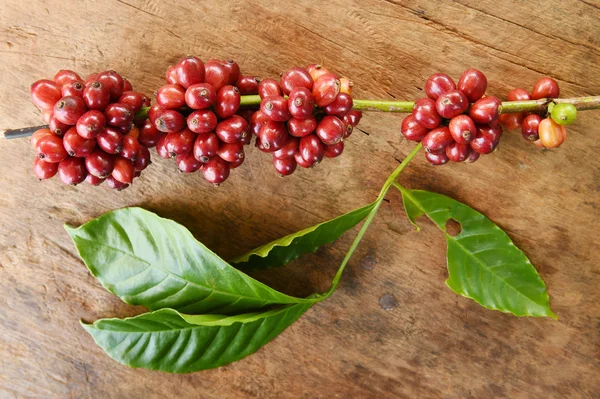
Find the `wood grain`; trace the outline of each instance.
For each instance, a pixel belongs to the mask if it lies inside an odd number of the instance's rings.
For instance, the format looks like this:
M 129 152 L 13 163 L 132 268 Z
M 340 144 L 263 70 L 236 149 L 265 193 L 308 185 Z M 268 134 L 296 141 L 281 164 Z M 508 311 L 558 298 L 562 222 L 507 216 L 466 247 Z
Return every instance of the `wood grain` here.
M 77 225 L 114 208 L 137 205 L 179 221 L 217 253 L 228 258 L 262 243 L 342 213 L 373 200 L 388 173 L 414 146 L 399 137 L 400 115 L 367 114 L 340 158 L 280 180 L 265 155 L 252 149 L 245 164 L 219 189 L 207 185 L 200 175 L 179 175 L 173 162 L 157 159 L 132 188 L 117 194 L 104 188 L 62 186 L 58 181 L 37 182 L 30 171 L 33 154 L 26 140 L 0 141 L 0 396 L 8 398 L 158 398 L 162 397 L 219 398 L 399 398 L 429 397 L 484 398 L 600 398 L 600 243 L 598 239 L 600 199 L 599 112 L 581 112 L 563 148 L 542 152 L 515 134 L 505 134 L 500 151 L 472 165 L 428 166 L 421 156 L 406 171 L 401 180 L 410 187 L 437 191 L 469 204 L 502 226 L 529 256 L 548 285 L 552 306 L 560 320 L 524 319 L 486 310 L 446 288 L 445 249 L 442 235 L 430 222 L 417 234 L 406 220 L 399 195 L 391 193 L 346 272 L 340 290 L 328 301 L 315 307 L 274 341 L 251 357 L 220 369 L 187 375 L 171 375 L 123 367 L 106 356 L 80 327 L 77 320 L 130 315 L 143 311 L 125 305 L 102 288 L 87 272 L 61 225 L 66 222 Z M 318 61 L 353 79 L 357 98 L 412 99 L 422 96 L 422 84 L 432 72 L 443 71 L 455 77 L 469 66 L 486 71 L 491 94 L 504 95 L 513 87 L 529 87 L 544 74 L 558 79 L 564 96 L 600 94 L 600 4 L 595 1 L 532 1 L 528 2 L 395 0 L 262 2 L 179 2 L 174 0 L 22 1 L 4 0 L 0 17 L 0 129 L 38 124 L 41 118 L 28 98 L 29 83 L 65 67 L 86 73 L 111 68 L 121 72 L 148 95 L 161 85 L 166 68 L 184 54 L 236 59 L 246 73 L 273 77 L 286 68 Z M 281 269 L 254 274 L 260 279 L 290 294 L 304 295 L 324 290 L 353 238 L 348 235 L 338 242 Z

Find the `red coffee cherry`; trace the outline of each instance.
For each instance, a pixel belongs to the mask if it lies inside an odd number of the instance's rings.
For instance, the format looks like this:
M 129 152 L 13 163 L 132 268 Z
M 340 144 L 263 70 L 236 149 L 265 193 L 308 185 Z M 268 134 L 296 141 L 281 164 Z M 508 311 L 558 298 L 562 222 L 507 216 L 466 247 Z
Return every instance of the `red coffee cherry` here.
M 450 76 L 442 73 L 437 73 L 430 76 L 426 82 L 424 88 L 425 93 L 427 97 L 435 101 L 441 95 L 449 91 L 456 90 L 456 85 Z
M 188 116 L 187 121 L 187 125 L 190 130 L 195 133 L 207 133 L 212 131 L 216 128 L 217 124 L 217 118 L 215 114 L 211 111 L 207 110 L 198 110 L 193 112 Z
M 41 128 L 43 129 L 36 130 L 32 135 L 30 138 L 30 142 L 31 146 L 35 149 L 37 146 L 38 141 L 42 138 L 46 136 L 50 136 L 54 135 L 53 132 L 46 128 Z
M 469 106 L 469 102 L 467 98 L 463 92 L 457 90 L 453 90 L 440 95 L 436 101 L 436 109 L 439 115 L 444 118 L 449 119 L 461 114 L 465 112 Z
M 539 125 L 542 120 L 541 116 L 536 114 L 532 114 L 524 118 L 522 125 L 522 135 L 525 140 L 531 141 L 535 141 L 539 139 Z
M 122 183 L 118 181 L 112 176 L 108 176 L 105 180 L 108 187 L 112 189 L 117 189 L 115 190 L 120 191 L 129 187 L 129 184 Z
M 105 115 L 101 112 L 97 110 L 92 110 L 83 114 L 78 120 L 76 124 L 76 130 L 78 134 L 82 137 L 86 139 L 93 139 L 103 132 L 106 125 L 106 120 Z
M 268 116 L 261 111 L 260 110 L 253 113 L 249 126 L 250 131 L 251 131 L 254 136 L 258 136 L 260 130 L 264 124 L 271 120 Z
M 176 65 L 177 81 L 180 85 L 187 89 L 192 85 L 205 82 L 205 70 L 203 62 L 196 57 L 190 56 L 184 58 Z
M 240 142 L 241 143 L 222 143 L 217 151 L 217 155 L 227 162 L 236 162 L 239 160 L 244 158 L 244 144 Z
M 254 95 L 258 94 L 258 87 L 260 82 L 260 78 L 250 75 L 241 75 L 234 85 L 238 87 L 241 95 Z
M 269 78 L 267 78 L 260 81 L 258 85 L 258 93 L 262 100 L 263 98 L 270 96 L 283 96 L 283 92 L 281 88 L 276 80 Z
M 300 138 L 299 149 L 299 153 L 301 157 L 310 167 L 314 166 L 322 161 L 324 154 L 324 146 L 320 139 L 314 134 L 313 134 Z
M 55 105 L 54 108 L 53 116 L 63 123 L 69 125 L 75 125 L 80 116 L 81 116 L 87 111 L 86 106 L 84 102 L 80 97 L 69 96 L 61 98 Z
M 471 149 L 468 143 L 460 143 L 454 142 L 446 147 L 446 154 L 449 159 L 454 162 L 461 162 L 465 161 L 468 157 Z
M 429 129 L 422 126 L 418 123 L 413 115 L 409 115 L 402 120 L 401 131 L 402 135 L 408 140 L 412 141 L 419 142 L 426 136 L 429 131 Z
M 138 140 L 142 146 L 149 148 L 155 147 L 163 133 L 159 131 L 153 123 L 148 119 L 143 122 L 145 123 L 139 128 L 139 133 Z
M 60 100 L 62 96 L 60 88 L 54 81 L 48 80 L 39 80 L 31 85 L 30 92 L 33 103 L 38 107 L 43 110 L 52 110 L 56 102 Z
M 46 135 L 36 140 L 35 147 L 37 156 L 47 162 L 53 163 L 57 163 L 67 158 L 68 154 L 66 150 L 63 145 L 63 141 L 61 137 L 52 134 L 50 135 Z
M 108 87 L 98 81 L 94 81 L 87 84 L 84 90 L 83 95 L 83 100 L 87 108 L 91 110 L 103 110 L 110 102 L 110 91 Z
M 428 98 L 421 98 L 416 101 L 413 108 L 412 115 L 415 119 L 418 124 L 428 129 L 433 129 L 439 126 L 441 122 L 441 117 L 438 113 L 436 109 L 436 102 Z
M 499 142 L 500 137 L 502 132 L 501 128 L 487 125 L 477 125 L 478 131 L 477 135 L 470 143 L 471 148 L 481 154 L 487 154 L 493 152 L 496 148 Z
M 129 131 L 134 117 L 134 113 L 132 109 L 129 105 L 117 103 L 111 103 L 105 108 L 104 113 L 106 120 L 107 125 L 119 128 L 123 128 Z
M 229 59 L 222 62 L 223 65 L 226 69 L 229 75 L 229 80 L 227 84 L 231 85 L 235 85 L 238 80 L 240 76 L 240 68 L 238 64 L 233 60 Z
M 502 103 L 500 99 L 494 96 L 489 96 L 480 99 L 476 101 L 472 105 L 469 111 L 469 115 L 474 122 L 480 124 L 487 124 L 493 122 L 497 120 L 499 115 L 498 110 Z
M 188 153 L 182 154 L 176 156 L 176 163 L 180 171 L 184 173 L 191 173 L 195 172 L 201 168 L 203 164 L 195 158 L 192 152 Z
M 298 67 L 294 67 L 282 74 L 280 81 L 280 86 L 285 94 L 289 95 L 294 88 L 302 87 L 312 91 L 313 85 L 313 80 L 311 76 L 307 70 L 303 68 Z
M 205 72 L 205 78 L 204 82 L 211 85 L 217 93 L 222 87 L 223 87 L 229 84 L 230 77 L 228 69 L 223 65 L 221 61 L 217 60 L 209 60 L 204 64 Z
M 64 184 L 71 185 L 76 185 L 82 182 L 86 179 L 88 173 L 85 166 L 85 162 L 83 158 L 68 157 L 58 163 L 58 173 L 59 177 Z
M 449 160 L 448 156 L 444 153 L 438 154 L 429 153 L 425 152 L 425 157 L 432 165 L 437 166 L 446 164 Z
M 58 136 L 62 136 L 70 127 L 71 126 L 64 123 L 63 123 L 56 118 L 52 115 L 48 121 L 49 128 L 52 132 Z M 81 120 L 83 116 L 78 119 L 78 124 L 80 119 Z
M 185 89 L 178 85 L 168 84 L 170 85 L 165 85 L 158 89 L 156 93 L 156 102 L 164 108 L 167 109 L 178 109 L 186 105 L 186 97 L 187 93 Z
M 171 65 L 173 66 L 169 66 L 166 72 L 166 79 L 167 84 L 179 84 L 177 72 L 177 66 L 175 65 Z
M 334 158 L 339 156 L 342 154 L 344 147 L 344 142 L 339 142 L 339 143 L 331 145 L 326 145 L 324 151 L 324 156 L 328 158 Z
M 264 125 L 261 129 L 259 133 L 259 137 L 261 146 L 266 150 L 272 152 L 277 150 L 283 147 L 286 143 L 288 139 L 288 133 L 285 127 L 284 123 L 271 120 Z
M 469 102 L 474 102 L 481 98 L 485 93 L 487 86 L 487 79 L 485 75 L 480 71 L 476 69 L 468 69 L 460 76 L 458 84 L 458 89 L 465 95 Z
M 213 133 L 200 133 L 197 137 L 194 143 L 193 153 L 195 158 L 199 161 L 203 163 L 207 163 L 211 159 L 216 156 L 219 148 L 220 142 L 217 136 Z
M 344 93 L 340 93 L 336 98 L 333 103 L 330 104 L 324 108 L 325 112 L 330 115 L 339 116 L 337 117 L 343 118 L 351 109 L 353 105 L 352 97 L 348 94 Z
M 84 89 L 84 82 L 82 81 L 73 81 L 62 86 L 61 93 L 63 97 L 69 96 L 73 96 L 82 98 Z
M 120 156 L 116 156 L 114 160 L 114 167 L 111 176 L 116 180 L 122 183 L 126 184 L 130 184 L 135 176 L 135 171 L 133 163 L 129 160 Z
M 317 127 L 317 119 L 313 116 L 304 119 L 296 118 L 292 118 L 287 122 L 288 126 L 289 134 L 296 137 L 303 137 L 308 135 L 315 131 Z
M 175 110 L 160 110 L 155 120 L 155 125 L 158 130 L 167 133 L 171 133 L 178 132 L 184 128 L 186 121 L 181 113 Z
M 325 116 L 318 124 L 316 130 L 316 134 L 322 142 L 326 145 L 331 145 L 339 143 L 343 138 L 346 128 L 343 122 L 338 118 L 334 116 Z
M 178 132 L 168 133 L 166 139 L 166 148 L 170 155 L 173 157 L 177 155 L 185 154 L 191 152 L 193 149 L 194 143 L 197 137 L 195 134 L 188 129 L 184 129 Z
M 281 96 L 268 96 L 263 99 L 260 106 L 260 110 L 272 120 L 278 122 L 284 122 L 290 119 L 291 116 L 288 105 L 288 100 Z
M 129 161 L 135 162 L 136 158 L 141 146 L 138 140 L 135 136 L 131 134 L 123 135 L 123 147 L 120 155 L 125 158 L 131 160 Z
M 151 162 L 151 157 L 148 148 L 141 146 L 139 151 L 135 159 L 134 166 L 134 168 L 136 172 L 140 172 L 146 168 Z
M 477 133 L 477 129 L 475 123 L 469 116 L 465 115 L 459 115 L 453 118 L 452 118 L 449 124 L 449 130 L 454 140 L 458 143 L 468 143 L 475 137 Z
M 57 174 L 58 168 L 58 163 L 51 163 L 47 162 L 37 157 L 34 159 L 33 166 L 34 174 L 39 180 L 43 180 L 51 178 Z
M 202 171 L 205 179 L 209 182 L 216 185 L 223 183 L 229 176 L 230 172 L 230 164 L 217 156 L 212 159 L 202 166 Z
M 114 167 L 114 156 L 107 153 L 100 149 L 97 149 L 85 158 L 85 163 L 87 171 L 92 175 L 103 179 L 107 177 L 111 174 Z
M 96 142 L 95 138 L 89 139 L 84 138 L 78 134 L 76 128 L 72 126 L 65 134 L 63 138 L 63 145 L 69 156 L 74 157 L 85 157 L 93 152 L 96 147 Z
M 298 150 L 299 146 L 299 141 L 296 137 L 292 137 L 287 140 L 285 145 L 279 149 L 273 152 L 273 158 L 291 158 L 295 155 Z
M 57 84 L 59 88 L 62 88 L 62 86 L 68 83 L 75 81 L 81 81 L 81 77 L 75 72 L 70 70 L 59 70 L 53 79 Z
M 227 85 L 220 89 L 217 95 L 217 101 L 214 107 L 215 112 L 217 116 L 223 119 L 231 116 L 235 114 L 239 108 L 241 99 L 239 90 L 236 86 Z
M 110 99 L 113 101 L 117 101 L 123 93 L 124 89 L 124 83 L 123 79 L 119 74 L 114 71 L 106 71 L 101 73 L 97 77 L 97 81 L 106 87 L 107 87 L 110 93 Z
M 97 144 L 101 149 L 110 154 L 117 154 L 121 152 L 123 144 L 122 138 L 123 136 L 120 132 L 113 128 L 108 127 L 101 133 L 96 137 Z
M 289 109 L 289 113 L 294 117 L 303 119 L 312 116 L 314 109 L 314 98 L 310 90 L 304 87 L 297 87 L 292 89 L 289 95 L 288 103 Z
M 277 158 L 273 157 L 273 163 L 274 167 L 278 174 L 283 177 L 290 175 L 295 171 L 297 166 L 297 162 L 295 161 L 294 157 L 281 158 Z
M 335 74 L 331 73 L 326 74 L 321 76 L 314 82 L 312 93 L 316 104 L 320 107 L 325 107 L 333 103 L 340 92 L 341 85 L 340 81 Z
M 315 82 L 322 76 L 329 73 L 329 72 L 326 68 L 319 64 L 309 64 L 306 69 L 307 71 L 310 75 L 314 83 Z
M 534 100 L 545 98 L 559 98 L 560 90 L 558 84 L 554 79 L 547 77 L 543 77 L 536 82 L 534 86 L 530 97 Z
M 249 134 L 248 129 L 249 129 L 248 124 L 244 118 L 238 115 L 234 115 L 218 123 L 216 127 L 215 132 L 217 136 L 222 141 L 228 143 L 238 143 L 244 140 Z
M 453 136 L 450 132 L 448 127 L 444 126 L 432 130 L 424 137 L 422 141 L 425 151 L 429 153 L 436 154 L 440 154 L 445 153 L 446 147 L 450 144 L 454 142 Z

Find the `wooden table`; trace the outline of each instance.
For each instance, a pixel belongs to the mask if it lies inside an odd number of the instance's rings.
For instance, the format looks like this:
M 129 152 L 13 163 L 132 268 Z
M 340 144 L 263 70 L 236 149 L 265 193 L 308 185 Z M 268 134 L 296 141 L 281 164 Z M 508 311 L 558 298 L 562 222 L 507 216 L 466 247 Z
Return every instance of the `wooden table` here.
M 340 158 L 280 180 L 266 155 L 252 148 L 245 163 L 219 189 L 206 184 L 200 174 L 180 175 L 173 161 L 157 159 L 131 189 L 121 192 L 87 186 L 67 187 L 55 180 L 38 183 L 30 169 L 34 154 L 26 140 L 0 141 L 0 397 L 143 398 L 167 397 L 222 398 L 577 397 L 600 397 L 600 222 L 600 145 L 600 112 L 581 112 L 561 149 L 543 152 L 511 132 L 503 137 L 500 151 L 472 165 L 429 166 L 421 155 L 400 178 L 406 186 L 437 191 L 474 206 L 504 228 L 531 259 L 550 289 L 551 305 L 560 320 L 521 318 L 486 310 L 446 288 L 445 243 L 439 231 L 428 220 L 417 234 L 404 216 L 400 195 L 391 193 L 350 264 L 339 290 L 330 300 L 315 307 L 270 344 L 244 360 L 216 370 L 183 375 L 129 369 L 111 360 L 79 326 L 78 321 L 141 313 L 105 291 L 87 271 L 62 227 L 63 223 L 78 225 L 111 209 L 139 205 L 184 224 L 203 242 L 226 258 L 372 201 L 389 172 L 414 147 L 398 133 L 402 116 L 368 112 Z M 491 0 L 448 2 L 406 1 L 192 2 L 142 0 L 42 2 L 4 1 L 0 18 L 0 129 L 38 124 L 41 118 L 29 99 L 29 83 L 68 67 L 84 74 L 105 69 L 117 69 L 149 95 L 163 83 L 165 69 L 184 54 L 237 59 L 244 72 L 272 78 L 287 68 L 317 61 L 354 80 L 356 97 L 378 99 L 414 99 L 423 95 L 422 86 L 430 74 L 441 70 L 455 77 L 470 66 L 485 71 L 490 82 L 488 92 L 503 96 L 514 87 L 530 88 L 541 75 L 558 79 L 563 96 L 600 94 L 600 3 L 596 1 L 555 1 L 505 2 Z M 354 235 L 350 235 L 286 267 L 252 275 L 289 294 L 302 295 L 325 290 Z M 398 306 L 385 311 L 378 301 L 387 294 L 394 297 Z

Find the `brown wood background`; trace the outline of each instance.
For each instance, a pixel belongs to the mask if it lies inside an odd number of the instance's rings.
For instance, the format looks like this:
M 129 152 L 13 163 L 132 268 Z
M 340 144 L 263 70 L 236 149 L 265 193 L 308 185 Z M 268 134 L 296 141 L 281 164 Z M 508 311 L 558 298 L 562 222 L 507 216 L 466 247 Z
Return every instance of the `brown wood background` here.
M 471 205 L 503 227 L 532 260 L 546 282 L 559 321 L 520 318 L 486 310 L 446 288 L 445 247 L 442 235 L 428 220 L 417 234 L 406 220 L 399 195 L 391 193 L 348 268 L 339 291 L 328 301 L 313 308 L 288 330 L 253 356 L 219 369 L 184 376 L 125 368 L 106 356 L 79 326 L 78 320 L 131 315 L 143 311 L 123 304 L 89 275 L 61 225 L 66 222 L 77 225 L 110 210 L 131 205 L 141 206 L 183 223 L 201 240 L 226 258 L 372 201 L 387 175 L 413 147 L 398 134 L 402 115 L 366 114 L 360 127 L 368 134 L 357 132 L 347 142 L 345 155 L 311 170 L 302 170 L 287 179 L 278 178 L 267 156 L 252 148 L 245 163 L 218 189 L 204 183 L 201 174 L 177 174 L 174 162 L 157 159 L 133 188 L 117 193 L 104 188 L 63 186 L 58 180 L 37 182 L 30 169 L 34 154 L 26 140 L 0 141 L 0 397 L 5 398 L 148 398 L 171 397 L 210 398 L 384 398 L 445 397 L 470 398 L 600 397 L 600 213 L 600 111 L 580 113 L 561 149 L 543 152 L 520 138 L 520 134 L 504 134 L 500 151 L 472 165 L 428 166 L 421 155 L 400 178 L 407 186 L 438 191 Z M 431 72 L 444 71 L 455 77 L 470 66 L 486 71 L 490 84 L 487 92 L 503 96 L 513 87 L 530 88 L 542 74 L 558 79 L 563 96 L 600 94 L 600 3 L 596 1 L 468 1 L 448 2 L 379 0 L 188 2 L 172 0 L 27 1 L 3 0 L 0 15 L 0 129 L 38 124 L 41 118 L 29 99 L 29 83 L 67 67 L 83 73 L 115 68 L 149 95 L 162 84 L 165 69 L 184 54 L 237 59 L 244 72 L 272 78 L 290 66 L 319 62 L 353 79 L 357 98 L 414 99 L 422 95 L 422 85 Z M 347 234 L 342 240 L 284 268 L 254 275 L 289 294 L 305 295 L 326 289 L 353 236 Z M 392 294 L 399 306 L 384 311 L 378 300 Z

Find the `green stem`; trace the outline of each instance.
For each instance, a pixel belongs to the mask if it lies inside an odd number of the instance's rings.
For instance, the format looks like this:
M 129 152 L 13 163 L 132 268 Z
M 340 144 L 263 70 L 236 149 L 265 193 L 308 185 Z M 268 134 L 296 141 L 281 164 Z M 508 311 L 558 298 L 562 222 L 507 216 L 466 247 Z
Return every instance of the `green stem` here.
M 411 113 L 413 109 L 414 102 L 410 101 L 389 101 L 371 100 L 353 99 L 353 108 L 358 110 L 371 111 L 395 112 L 398 113 Z
M 327 299 L 335 290 L 338 286 L 345 268 L 374 218 L 382 202 L 390 187 L 393 185 L 400 174 L 422 148 L 422 144 L 420 142 L 393 172 L 389 176 L 381 189 L 372 209 L 371 210 L 349 249 L 344 258 L 332 282 L 330 289 L 325 293 L 319 296 L 318 302 Z

